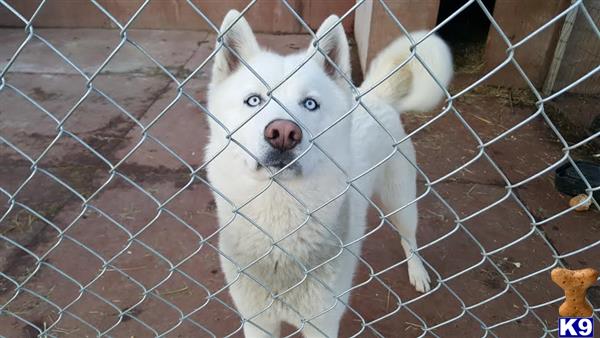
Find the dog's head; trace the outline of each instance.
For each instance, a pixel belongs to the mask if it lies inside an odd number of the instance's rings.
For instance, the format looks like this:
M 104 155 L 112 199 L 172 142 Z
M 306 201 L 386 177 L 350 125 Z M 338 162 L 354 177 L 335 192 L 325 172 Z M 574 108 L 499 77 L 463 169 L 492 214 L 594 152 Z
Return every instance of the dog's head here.
M 227 146 L 234 158 L 228 158 L 231 165 L 242 166 L 259 178 L 267 178 L 274 173 L 287 177 L 307 176 L 316 171 L 328 159 L 319 148 L 337 153 L 348 146 L 349 132 L 347 118 L 337 122 L 349 111 L 352 102 L 350 88 L 346 80 L 350 73 L 349 45 L 338 17 L 332 16 L 325 21 L 316 33 L 317 39 L 303 52 L 284 56 L 261 49 L 247 21 L 236 11 L 231 11 L 226 15 L 221 28 L 222 37 L 217 43 L 208 99 L 209 110 L 220 122 L 210 122 L 213 136 L 221 139 L 223 147 Z

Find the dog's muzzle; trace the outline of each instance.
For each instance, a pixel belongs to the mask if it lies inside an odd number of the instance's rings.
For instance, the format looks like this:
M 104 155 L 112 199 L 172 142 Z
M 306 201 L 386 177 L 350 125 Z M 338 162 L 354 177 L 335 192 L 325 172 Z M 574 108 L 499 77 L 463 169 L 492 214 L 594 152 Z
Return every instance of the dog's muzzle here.
M 261 161 L 261 163 L 257 164 L 257 170 L 258 170 L 264 167 L 267 167 L 274 170 L 279 170 L 287 166 L 296 159 L 296 155 L 290 151 L 282 151 L 271 149 L 267 153 Z M 297 175 L 299 173 L 301 168 L 297 161 L 285 169 L 294 171 Z

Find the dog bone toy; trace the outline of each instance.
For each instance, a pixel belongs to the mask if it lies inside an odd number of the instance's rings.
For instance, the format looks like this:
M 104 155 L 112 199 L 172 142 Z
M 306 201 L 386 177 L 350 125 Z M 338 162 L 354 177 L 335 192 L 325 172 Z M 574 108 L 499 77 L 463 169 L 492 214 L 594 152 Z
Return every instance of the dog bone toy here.
M 592 308 L 585 298 L 587 289 L 595 283 L 600 273 L 594 269 L 590 268 L 578 270 L 572 270 L 561 268 L 554 268 L 551 273 L 552 280 L 565 291 L 565 301 L 559 308 L 559 315 L 562 317 L 589 317 L 594 313 Z
M 588 196 L 584 194 L 580 194 L 570 199 L 569 204 L 572 207 L 578 205 L 584 201 L 588 198 Z M 576 208 L 575 207 L 575 211 L 586 211 L 590 209 L 591 203 L 591 199 L 590 199 Z

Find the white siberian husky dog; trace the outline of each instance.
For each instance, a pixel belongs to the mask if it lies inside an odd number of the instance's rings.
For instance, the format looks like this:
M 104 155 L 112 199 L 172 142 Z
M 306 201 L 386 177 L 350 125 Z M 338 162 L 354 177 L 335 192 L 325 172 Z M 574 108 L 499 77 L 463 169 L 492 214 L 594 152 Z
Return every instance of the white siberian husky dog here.
M 399 116 L 404 111 L 424 111 L 434 108 L 443 96 L 443 91 L 415 58 L 360 99 L 369 112 L 360 105 L 343 75 L 350 75 L 349 46 L 343 29 L 334 15 L 326 19 L 317 33 L 319 50 L 315 53 L 314 43 L 304 52 L 283 56 L 260 48 L 248 22 L 236 11 L 229 11 L 222 25 L 223 41 L 229 48 L 222 47 L 215 56 L 208 98 L 208 109 L 220 122 L 210 119 L 210 138 L 206 153 L 208 178 L 213 187 L 220 224 L 219 243 L 221 263 L 234 303 L 244 320 L 243 330 L 246 337 L 279 336 L 281 323 L 285 321 L 295 326 L 307 337 L 337 337 L 341 317 L 346 307 L 366 225 L 366 216 L 371 196 L 377 194 L 382 202 L 381 211 L 386 214 L 406 206 L 387 218 L 401 234 L 401 244 L 406 254 L 410 283 L 420 292 L 428 292 L 430 279 L 421 259 L 415 254 L 417 221 L 416 186 L 415 152 L 409 139 L 397 144 L 405 135 Z M 374 59 L 359 92 L 363 93 L 383 79 L 412 54 L 408 38 L 399 38 Z M 444 87 L 452 77 L 452 62 L 448 46 L 433 34 L 416 47 L 416 52 Z M 416 42 L 425 36 L 425 31 L 410 34 Z M 297 72 L 293 71 L 311 55 Z

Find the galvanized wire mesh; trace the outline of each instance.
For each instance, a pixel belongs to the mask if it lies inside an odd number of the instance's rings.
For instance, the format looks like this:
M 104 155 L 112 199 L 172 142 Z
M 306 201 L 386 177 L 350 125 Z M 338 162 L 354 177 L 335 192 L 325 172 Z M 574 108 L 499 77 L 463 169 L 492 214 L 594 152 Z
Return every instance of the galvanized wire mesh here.
M 8 231 L 0 233 L 2 245 L 18 253 L 0 274 L 2 282 L 1 314 L 29 330 L 32 335 L 53 337 L 70 334 L 76 336 L 175 336 L 182 327 L 192 327 L 199 336 L 232 336 L 240 333 L 244 322 L 254 318 L 243 318 L 227 299 L 228 284 L 215 288 L 207 286 L 208 282 L 193 275 L 184 266 L 208 251 L 223 255 L 214 244 L 222 225 L 213 232 L 203 233 L 183 218 L 180 210 L 172 210 L 172 202 L 186 195 L 193 187 L 201 186 L 219 195 L 224 195 L 205 178 L 204 171 L 211 159 L 199 165 L 192 165 L 167 143 L 153 135 L 153 127 L 183 101 L 202 111 L 208 119 L 218 120 L 187 86 L 195 77 L 204 72 L 219 48 L 213 51 L 189 73 L 182 78 L 173 70 L 165 66 L 127 32 L 151 1 L 145 1 L 126 22 L 121 22 L 98 2 L 90 1 L 118 30 L 119 42 L 93 71 L 85 70 L 52 43 L 35 27 L 36 17 L 44 8 L 46 1 L 41 2 L 32 17 L 26 17 L 4 0 L 0 4 L 25 25 L 22 44 L 16 49 L 0 73 L 0 90 L 22 98 L 54 123 L 55 134 L 42 152 L 34 157 L 7 136 L 0 134 L 0 143 L 28 165 L 27 177 L 12 189 L 0 186 L 5 205 L 1 212 L 0 223 L 22 218 L 30 225 L 39 223 L 41 236 L 48 239 L 40 249 L 22 241 Z M 464 335 L 497 336 L 503 327 L 517 323 L 526 318 L 541 336 L 557 336 L 556 321 L 547 321 L 539 311 L 545 309 L 555 310 L 564 297 L 530 299 L 516 285 L 522 283 L 537 283 L 536 278 L 548 278 L 551 268 L 565 265 L 565 259 L 600 248 L 600 238 L 568 251 L 558 251 L 546 235 L 543 226 L 574 212 L 575 206 L 542 218 L 529 208 L 518 193 L 518 189 L 546 175 L 564 163 L 570 163 L 577 168 L 572 152 L 589 144 L 599 136 L 597 132 L 575 143 L 568 143 L 546 111 L 548 103 L 598 73 L 600 64 L 566 87 L 545 95 L 536 88 L 515 56 L 515 51 L 549 27 L 561 23 L 568 16 L 582 16 L 600 40 L 600 32 L 584 1 L 573 1 L 569 7 L 523 38 L 513 43 L 481 0 L 471 0 L 430 31 L 435 33 L 471 5 L 479 6 L 506 45 L 506 57 L 502 63 L 460 91 L 454 92 L 445 89 L 446 101 L 444 108 L 394 144 L 390 151 L 390 157 L 397 153 L 400 142 L 416 137 L 441 118 L 453 116 L 476 143 L 476 150 L 470 158 L 440 177 L 432 178 L 417 163 L 413 163 L 424 182 L 424 190 L 411 204 L 428 197 L 440 203 L 451 216 L 453 225 L 449 231 L 421 245 L 414 254 L 422 256 L 434 279 L 431 291 L 415 297 L 401 296 L 384 275 L 397 267 L 406 266 L 407 259 L 402 259 L 385 268 L 373 268 L 373 262 L 358 256 L 360 266 L 368 271 L 367 279 L 356 282 L 348 292 L 357 292 L 361 287 L 376 283 L 386 291 L 387 312 L 375 317 L 367 317 L 354 304 L 344 304 L 356 319 L 359 328 L 352 335 L 386 336 L 378 328 L 379 323 L 391 318 L 401 311 L 408 312 L 415 323 L 409 323 L 414 330 L 405 333 L 411 336 L 443 335 L 439 331 L 467 318 L 476 323 L 479 329 Z M 536 110 L 523 120 L 485 141 L 454 103 L 472 92 L 496 73 L 509 66 L 517 70 L 533 96 Z M 170 80 L 174 97 L 153 117 L 145 123 L 97 85 L 97 80 L 124 46 L 133 47 L 141 53 Z M 58 114 L 47 109 L 10 80 L 11 69 L 31 41 L 41 42 L 85 82 L 82 94 L 68 111 Z M 518 181 L 510 179 L 489 149 L 534 121 L 543 120 L 562 149 L 562 157 Z M 78 108 L 93 96 L 99 96 L 108 101 L 132 127 L 139 129 L 139 136 L 128 151 L 117 160 L 111 159 L 97 145 L 83 139 L 68 123 Z M 485 206 L 467 214 L 456 209 L 439 187 L 477 161 L 485 161 L 501 179 L 504 195 Z M 136 176 L 122 170 L 137 151 L 149 143 L 172 156 L 184 169 L 185 180 L 176 188 L 161 195 L 138 181 Z M 507 202 L 514 203 L 529 222 L 527 232 L 514 237 L 510 242 L 490 250 L 465 223 Z M 59 172 L 46 168 L 43 163 L 50 152 L 65 140 L 80 146 L 96 161 L 94 174 L 101 182 L 85 193 Z M 133 229 L 121 219 L 97 206 L 97 200 L 117 181 L 135 190 L 154 204 L 155 213 Z M 78 202 L 72 212 L 76 215 L 64 225 L 22 200 L 23 190 L 36 189 L 35 180 L 41 176 L 55 183 Z M 439 272 L 440 266 L 430 263 L 422 253 L 429 248 L 446 242 L 457 233 L 464 235 L 468 245 L 480 252 L 480 260 L 449 275 Z M 514 279 L 493 256 L 532 238 L 539 240 L 552 253 L 545 265 Z M 176 258 L 155 247 L 162 239 L 143 236 L 165 216 L 179 224 L 197 242 L 184 257 Z M 476 302 L 466 302 L 451 282 L 487 265 L 503 281 L 500 291 Z M 93 214 L 125 238 L 117 243 L 113 255 L 107 256 L 71 233 Z M 93 277 L 85 279 L 75 277 L 49 257 L 66 246 L 72 246 L 84 251 L 99 268 Z M 139 246 L 165 267 L 166 274 L 150 283 L 142 282 L 134 267 L 123 267 L 118 261 Z M 120 304 L 101 289 L 94 287 L 108 274 L 115 274 L 135 287 L 136 301 L 130 304 Z M 456 303 L 457 314 L 443 320 L 433 321 L 424 317 L 419 304 L 436 305 L 435 294 L 446 292 Z M 507 319 L 491 320 L 477 312 L 482 308 L 500 314 L 508 310 L 498 307 L 485 307 L 507 294 L 515 295 L 520 302 L 518 314 Z M 56 299 L 30 286 L 43 274 L 50 274 L 71 292 L 71 297 Z M 195 315 L 214 310 L 215 304 L 228 313 L 233 329 L 226 332 L 215 332 L 211 324 L 198 319 Z M 99 325 L 81 312 L 80 305 L 90 298 L 112 313 L 110 325 Z M 379 215 L 379 224 L 360 239 L 366 241 L 379 229 L 391 225 L 388 216 L 407 206 L 400 206 L 392 213 L 385 214 L 370 197 L 363 194 Z M 195 306 L 184 309 L 167 296 L 171 293 L 193 289 L 197 291 L 187 297 L 196 298 Z M 219 35 L 218 28 L 195 2 L 188 0 L 187 5 Z M 355 103 L 348 116 L 358 107 L 368 110 L 361 100 L 370 91 L 360 92 L 350 79 L 346 79 L 354 92 Z M 283 5 L 317 42 L 315 34 L 294 7 L 282 0 Z M 578 168 L 578 173 L 587 186 L 586 193 L 595 208 L 599 206 L 593 195 L 600 187 L 591 185 Z M 384 1 L 379 1 L 387 15 L 405 35 L 411 36 Z M 185 281 L 185 290 L 159 291 L 176 279 Z M 156 305 L 154 317 L 142 317 L 140 308 L 149 302 Z M 235 206 L 234 213 L 260 229 L 260 225 L 244 214 L 243 206 Z M 160 322 L 161 311 L 174 311 L 176 319 L 173 323 Z M 280 186 L 302 205 L 302 201 L 274 175 L 271 183 Z M 246 149 L 235 137 L 239 128 L 226 132 L 230 142 Z M 353 177 L 345 176 L 349 189 L 357 189 L 353 183 L 365 173 Z M 365 1 L 358 1 L 339 21 L 350 15 Z M 27 301 L 33 304 L 27 311 L 16 310 L 15 304 L 27 305 Z M 420 60 L 417 48 L 421 41 L 411 41 L 417 47 L 410 57 Z M 125 324 L 136 323 L 130 331 L 119 331 Z M 64 329 L 65 322 L 76 323 L 77 329 Z M 8 271 L 16 266 L 21 269 L 19 277 Z M 271 99 L 294 117 L 274 95 Z M 600 308 L 596 307 L 593 315 L 598 324 Z M 242 12 L 242 16 L 256 4 L 254 0 Z M 294 71 L 269 92 L 289 80 Z M 30 314 L 37 311 L 45 313 L 36 319 Z M 314 325 L 306 317 L 303 325 Z M 374 163 L 370 171 L 381 165 Z M 238 265 L 241 273 L 247 268 Z M 251 69 L 258 79 L 262 76 Z M 320 135 L 310 135 L 312 141 Z M 310 148 L 320 148 L 316 142 Z M 221 42 L 220 48 L 229 48 Z M 318 47 L 314 53 L 323 53 Z

